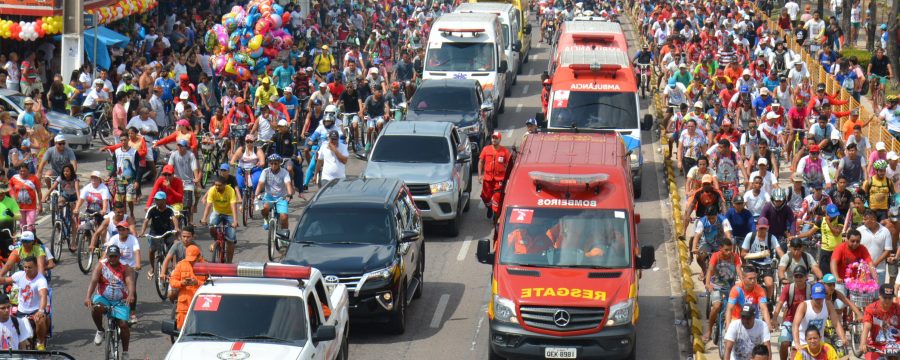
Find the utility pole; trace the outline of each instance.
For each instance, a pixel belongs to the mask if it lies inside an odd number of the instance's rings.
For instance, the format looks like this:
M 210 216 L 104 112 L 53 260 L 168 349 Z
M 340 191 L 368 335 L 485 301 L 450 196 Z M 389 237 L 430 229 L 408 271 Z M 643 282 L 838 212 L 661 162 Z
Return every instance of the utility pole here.
M 84 49 L 83 40 L 83 0 L 63 0 L 63 27 L 61 44 L 62 46 L 60 60 L 61 62 L 60 71 L 63 78 L 63 83 L 67 84 L 73 71 L 78 69 L 82 66 Z
M 889 49 L 886 49 L 886 53 L 891 62 L 894 74 L 897 74 L 898 69 L 900 69 L 900 49 L 898 46 L 898 29 L 900 29 L 900 23 L 898 23 L 898 16 L 900 16 L 900 2 L 894 1 L 891 8 L 890 15 L 887 21 L 889 35 L 887 43 Z M 894 75 L 893 79 L 894 83 L 898 81 L 898 76 Z

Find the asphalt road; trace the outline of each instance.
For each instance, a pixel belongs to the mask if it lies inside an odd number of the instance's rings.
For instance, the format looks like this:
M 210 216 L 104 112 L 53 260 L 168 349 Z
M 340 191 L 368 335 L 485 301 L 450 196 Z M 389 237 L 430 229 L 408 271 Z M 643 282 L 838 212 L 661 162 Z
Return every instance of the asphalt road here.
M 491 231 L 482 206 L 474 206 L 465 215 L 460 237 L 447 237 L 440 226 L 426 226 L 427 250 L 424 296 L 409 307 L 407 332 L 402 336 L 385 335 L 377 325 L 351 325 L 350 356 L 354 359 L 486 359 L 488 350 L 486 308 L 489 290 L 490 266 L 479 264 L 474 257 L 478 239 L 489 237 Z M 672 290 L 670 279 L 670 255 L 674 249 L 668 241 L 671 237 L 669 207 L 665 193 L 660 193 L 661 155 L 654 150 L 658 142 L 651 143 L 649 132 L 643 132 L 645 160 L 643 197 L 637 201 L 636 208 L 643 218 L 638 229 L 640 244 L 656 246 L 657 263 L 653 269 L 644 271 L 640 284 L 638 336 L 638 359 L 677 359 L 687 357 L 679 348 L 679 335 L 684 329 L 674 326 Z M 103 348 L 91 344 L 94 330 L 88 311 L 82 304 L 89 278 L 80 272 L 71 253 L 61 253 L 61 265 L 54 270 L 51 282 L 54 292 L 54 332 L 48 348 L 65 351 L 78 359 L 94 359 L 102 357 Z M 540 109 L 540 74 L 546 67 L 549 53 L 545 44 L 538 44 L 539 35 L 536 29 L 530 58 L 507 100 L 506 111 L 500 118 L 500 128 L 504 133 L 504 145 L 512 145 L 522 138 L 524 121 Z M 138 307 L 139 321 L 132 329 L 130 356 L 134 359 L 163 359 L 170 346 L 168 338 L 160 333 L 160 322 L 169 316 L 172 304 L 161 302 L 145 272 L 138 279 Z M 257 218 L 249 227 L 239 227 L 236 261 L 264 261 L 266 248 L 261 223 Z M 78 152 L 81 178 L 90 171 L 104 169 L 105 155 L 96 151 Z M 291 226 L 295 224 L 304 204 L 300 199 L 291 202 Z M 366 163 L 353 158 L 348 166 L 348 175 L 360 174 Z M 198 241 L 207 253 L 210 236 L 201 230 Z M 39 236 L 49 237 L 48 222 L 39 224 Z M 473 187 L 473 205 L 479 203 L 480 184 Z M 145 269 L 149 267 L 146 251 L 143 256 Z M 143 206 L 138 206 L 134 213 L 144 214 Z M 630 42 L 633 35 L 628 31 Z

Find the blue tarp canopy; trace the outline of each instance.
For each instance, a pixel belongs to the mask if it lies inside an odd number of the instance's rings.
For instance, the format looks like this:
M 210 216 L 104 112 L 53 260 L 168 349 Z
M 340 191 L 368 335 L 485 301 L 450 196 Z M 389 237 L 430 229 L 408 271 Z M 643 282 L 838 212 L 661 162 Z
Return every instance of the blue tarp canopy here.
M 102 26 L 95 28 L 85 29 L 83 33 L 84 41 L 84 50 L 90 62 L 104 69 L 108 70 L 111 65 L 111 61 L 109 53 L 108 46 L 112 46 L 125 47 L 131 41 L 128 37 Z M 94 48 L 95 36 L 97 44 L 97 59 L 94 59 Z M 57 38 L 62 38 L 58 34 Z

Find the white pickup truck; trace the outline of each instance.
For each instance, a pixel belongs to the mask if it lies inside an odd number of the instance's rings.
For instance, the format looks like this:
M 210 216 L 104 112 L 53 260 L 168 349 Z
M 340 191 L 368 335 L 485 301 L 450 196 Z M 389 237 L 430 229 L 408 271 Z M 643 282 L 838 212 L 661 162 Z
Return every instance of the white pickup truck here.
M 348 336 L 349 332 L 348 293 L 343 284 L 326 284 L 319 270 L 309 267 L 266 263 L 217 264 L 211 263 L 198 263 L 193 266 L 195 274 L 208 276 L 206 283 L 199 288 L 193 299 L 182 329 L 176 330 L 174 320 L 163 321 L 162 332 L 178 338 L 166 356 L 167 360 L 232 359 L 282 359 L 317 360 L 348 359 Z

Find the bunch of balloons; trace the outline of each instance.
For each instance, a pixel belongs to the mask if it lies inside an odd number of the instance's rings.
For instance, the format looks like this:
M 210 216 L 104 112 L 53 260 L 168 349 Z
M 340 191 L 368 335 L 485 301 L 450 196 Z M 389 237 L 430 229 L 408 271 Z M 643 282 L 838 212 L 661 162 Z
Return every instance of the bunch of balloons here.
M 16 22 L 4 19 L 0 19 L 0 38 L 18 40 L 33 41 L 48 35 L 54 35 L 60 33 L 62 29 L 62 16 L 56 16 L 54 17 L 43 17 L 32 22 L 20 21 Z
M 133 15 L 143 13 L 157 6 L 157 0 L 120 0 L 114 4 L 94 9 L 87 11 L 98 17 L 98 24 L 106 24 Z
M 221 24 L 217 24 L 205 34 L 204 42 L 206 49 L 213 54 L 209 59 L 217 75 L 225 74 L 243 82 L 249 79 L 253 73 L 263 74 L 271 59 L 275 59 L 280 51 L 290 47 L 294 41 L 290 33 L 282 29 L 282 25 L 290 20 L 289 13 L 284 11 L 283 7 L 272 0 L 251 0 L 245 7 L 233 6 L 232 11 L 222 16 Z

